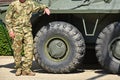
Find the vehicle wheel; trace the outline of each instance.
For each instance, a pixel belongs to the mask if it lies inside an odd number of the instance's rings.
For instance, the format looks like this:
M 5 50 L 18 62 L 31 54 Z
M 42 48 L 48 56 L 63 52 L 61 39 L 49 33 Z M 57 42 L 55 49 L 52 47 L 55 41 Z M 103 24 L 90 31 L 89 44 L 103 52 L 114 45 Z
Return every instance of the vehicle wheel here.
M 112 73 L 120 73 L 120 23 L 116 22 L 114 23 L 109 25 L 104 29 L 103 30 L 99 35 L 99 36 L 96 42 L 96 53 L 97 51 L 96 55 L 98 59 L 98 60 L 103 67 L 108 71 Z
M 85 43 L 82 35 L 73 25 L 69 24 L 70 23 L 55 21 L 57 22 L 53 22 L 49 23 L 49 25 L 42 27 L 38 33 L 37 34 L 34 40 L 35 50 L 34 48 L 35 58 L 39 65 L 44 69 L 49 72 L 58 73 L 64 73 L 73 71 L 82 60 L 84 55 L 85 49 Z

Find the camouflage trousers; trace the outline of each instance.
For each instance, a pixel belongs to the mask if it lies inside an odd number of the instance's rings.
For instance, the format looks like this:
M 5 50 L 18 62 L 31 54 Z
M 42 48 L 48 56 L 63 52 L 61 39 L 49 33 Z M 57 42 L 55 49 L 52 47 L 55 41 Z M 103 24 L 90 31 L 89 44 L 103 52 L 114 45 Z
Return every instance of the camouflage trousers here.
M 31 25 L 25 26 L 26 25 L 21 25 L 18 27 L 14 27 L 13 30 L 15 34 L 15 39 L 14 37 L 12 48 L 14 52 L 14 57 L 16 67 L 15 65 L 15 67 L 16 69 L 21 68 L 24 70 L 30 69 L 32 65 L 33 55 L 33 39 Z M 21 52 L 24 52 L 23 61 L 22 60 Z

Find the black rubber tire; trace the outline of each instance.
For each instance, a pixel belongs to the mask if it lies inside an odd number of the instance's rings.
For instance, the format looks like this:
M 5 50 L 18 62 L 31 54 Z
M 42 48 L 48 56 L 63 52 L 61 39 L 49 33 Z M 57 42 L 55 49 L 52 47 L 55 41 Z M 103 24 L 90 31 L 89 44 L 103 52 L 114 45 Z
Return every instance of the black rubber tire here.
M 96 55 L 98 59 L 98 60 L 102 66 L 106 70 L 111 73 L 120 73 L 120 60 L 115 58 L 111 52 L 110 47 L 109 46 L 114 39 L 120 36 L 120 24 L 118 22 L 114 22 L 116 23 L 113 23 L 104 28 L 102 32 L 100 33 L 96 42 Z
M 45 70 L 49 72 L 58 73 L 66 73 L 71 72 L 76 69 L 77 66 L 81 63 L 84 56 L 85 50 L 85 44 L 84 39 L 82 35 L 77 28 L 76 28 L 72 25 L 68 23 L 64 22 L 57 21 L 49 23 L 49 25 L 45 26 L 42 27 L 39 31 L 35 37 L 34 42 L 35 49 L 34 47 L 35 58 L 39 65 Z M 47 41 L 49 39 L 53 37 L 57 37 L 55 36 L 60 37 L 61 37 L 67 41 L 69 45 L 70 50 L 66 58 L 60 61 L 57 61 L 57 62 L 53 60 L 48 58 L 45 54 L 46 54 L 44 50 L 44 45 Z

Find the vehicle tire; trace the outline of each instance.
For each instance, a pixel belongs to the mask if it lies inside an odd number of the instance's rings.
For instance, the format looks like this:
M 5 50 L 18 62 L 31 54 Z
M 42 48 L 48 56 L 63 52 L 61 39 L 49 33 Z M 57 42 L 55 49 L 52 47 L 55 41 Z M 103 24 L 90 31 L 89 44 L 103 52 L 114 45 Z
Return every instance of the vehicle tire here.
M 104 69 L 105 68 L 108 72 L 113 73 L 120 73 L 120 23 L 116 22 L 114 23 L 113 23 L 109 25 L 105 28 L 103 30 L 99 35 L 97 40 L 96 43 L 96 55 L 98 59 L 98 60 Z
M 65 73 L 70 72 L 74 70 L 75 70 L 79 63 L 81 63 L 85 52 L 85 44 L 84 39 L 81 33 L 72 25 L 68 23 L 64 22 L 56 21 L 57 22 L 52 22 L 47 25 L 48 26 L 43 26 L 39 31 L 35 37 L 34 42 L 34 48 L 35 58 L 39 65 L 45 70 L 49 72 L 58 73 Z

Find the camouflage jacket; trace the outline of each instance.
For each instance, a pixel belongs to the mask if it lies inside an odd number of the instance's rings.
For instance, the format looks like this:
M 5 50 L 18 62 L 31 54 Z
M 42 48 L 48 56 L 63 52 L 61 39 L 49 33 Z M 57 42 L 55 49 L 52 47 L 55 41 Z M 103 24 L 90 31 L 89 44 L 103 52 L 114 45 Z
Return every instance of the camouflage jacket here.
M 10 4 L 6 13 L 5 22 L 6 20 L 6 26 L 9 32 L 11 31 L 13 27 L 19 26 L 21 24 L 29 24 L 30 23 L 30 19 L 32 15 L 32 13 L 36 12 L 40 10 L 43 10 L 47 7 L 45 5 L 35 2 L 37 1 L 30 0 L 26 0 L 26 2 L 22 3 L 19 2 L 19 0 L 17 0 L 15 1 Z

